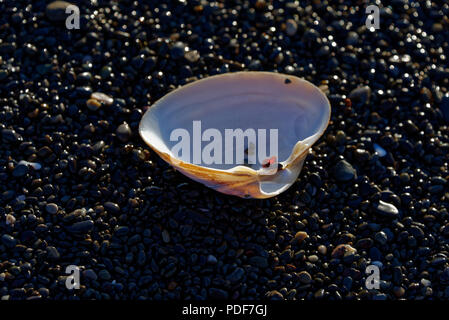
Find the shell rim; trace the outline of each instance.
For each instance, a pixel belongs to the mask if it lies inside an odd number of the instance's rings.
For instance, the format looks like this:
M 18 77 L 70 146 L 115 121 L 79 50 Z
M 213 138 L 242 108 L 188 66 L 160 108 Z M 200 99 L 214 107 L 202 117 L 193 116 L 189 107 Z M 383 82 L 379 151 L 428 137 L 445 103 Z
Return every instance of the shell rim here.
M 144 113 L 139 123 L 139 134 L 146 144 L 158 154 L 162 159 L 183 172 L 182 165 L 187 165 L 199 169 L 206 169 L 218 173 L 228 173 L 233 174 L 239 172 L 252 176 L 262 176 L 260 170 L 255 170 L 249 167 L 237 165 L 229 169 L 217 169 L 195 164 L 178 159 L 171 154 L 168 154 L 157 149 L 144 134 L 143 125 L 144 120 L 151 110 L 159 105 L 168 97 L 172 95 L 177 91 L 186 89 L 201 82 L 213 78 L 233 76 L 240 74 L 257 74 L 274 75 L 281 77 L 294 78 L 303 84 L 310 87 L 323 98 L 328 111 L 328 116 L 326 120 L 319 130 L 312 135 L 314 138 L 312 142 L 307 144 L 301 143 L 308 138 L 298 141 L 293 147 L 289 157 L 284 161 L 280 162 L 285 169 L 297 160 L 302 159 L 304 154 L 308 152 L 311 146 L 316 143 L 326 130 L 329 124 L 331 116 L 331 104 L 326 94 L 313 83 L 302 78 L 292 75 L 277 72 L 261 71 L 239 71 L 237 72 L 231 72 L 209 76 L 199 79 L 187 84 L 180 86 L 169 92 L 154 102 Z M 279 190 L 272 193 L 266 193 L 260 190 L 262 194 L 275 196 L 283 191 L 292 184 L 285 186 Z M 303 149 L 300 147 L 305 147 L 300 154 L 295 155 L 295 149 Z M 176 164 L 170 161 L 171 158 L 176 159 Z

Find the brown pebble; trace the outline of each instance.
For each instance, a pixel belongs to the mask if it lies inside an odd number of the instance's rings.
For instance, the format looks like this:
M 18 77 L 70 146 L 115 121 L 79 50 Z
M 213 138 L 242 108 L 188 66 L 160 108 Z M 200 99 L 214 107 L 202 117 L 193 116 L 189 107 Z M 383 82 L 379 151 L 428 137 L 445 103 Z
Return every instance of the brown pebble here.
M 327 247 L 323 245 L 319 245 L 321 246 L 318 246 L 318 252 L 323 255 L 326 255 L 327 251 Z
M 398 298 L 402 297 L 404 295 L 405 291 L 406 290 L 402 287 L 394 287 L 393 290 L 394 295 Z
M 357 250 L 348 244 L 341 244 L 334 248 L 334 249 L 331 254 L 332 258 L 340 258 L 344 256 L 348 253 L 353 253 L 357 252 Z
M 94 111 L 98 110 L 101 106 L 101 103 L 95 99 L 88 99 L 86 103 L 87 107 L 91 110 Z
M 308 238 L 308 234 L 307 233 L 303 231 L 300 231 L 296 233 L 294 239 L 298 244 L 301 244 L 304 240 Z
M 196 5 L 194 8 L 194 12 L 199 13 L 201 13 L 203 10 L 203 6 L 201 5 Z
M 167 289 L 171 291 L 173 290 L 177 287 L 177 283 L 175 281 L 171 281 L 168 285 Z
M 36 108 L 34 110 L 28 113 L 27 114 L 28 117 L 31 118 L 36 118 L 39 114 L 39 110 L 40 109 Z
M 302 272 L 298 273 L 298 279 L 301 283 L 306 284 L 310 284 L 312 282 L 312 278 L 310 274 L 306 271 L 300 271 Z
M 274 271 L 277 272 L 284 273 L 285 271 L 285 267 L 283 266 L 276 266 L 275 268 L 274 266 Z
M 257 0 L 256 4 L 255 2 L 255 7 L 256 9 L 261 11 L 266 9 L 267 5 L 266 1 L 264 0 Z

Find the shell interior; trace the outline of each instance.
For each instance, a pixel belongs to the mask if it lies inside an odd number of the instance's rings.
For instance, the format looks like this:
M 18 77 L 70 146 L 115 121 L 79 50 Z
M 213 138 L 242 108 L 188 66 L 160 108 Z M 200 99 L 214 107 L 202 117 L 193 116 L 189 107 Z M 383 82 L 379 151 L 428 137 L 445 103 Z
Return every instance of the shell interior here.
M 304 159 L 308 149 L 322 134 L 327 126 L 330 116 L 330 104 L 326 97 L 317 87 L 306 81 L 293 76 L 267 72 L 238 72 L 209 77 L 181 87 L 168 94 L 158 101 L 147 111 L 142 119 L 139 130 L 143 139 L 166 160 L 176 167 L 182 163 L 186 163 L 215 171 L 238 171 L 243 164 L 239 163 L 226 164 L 223 151 L 221 163 L 194 163 L 192 154 L 186 158 L 173 153 L 172 149 L 179 141 L 171 141 L 170 136 L 175 129 L 181 128 L 187 130 L 191 138 L 195 136 L 193 121 L 201 121 L 201 134 L 208 129 L 217 129 L 224 136 L 225 129 L 254 129 L 256 133 L 260 129 L 265 129 L 266 139 L 261 139 L 257 136 L 257 148 L 264 144 L 268 155 L 270 151 L 270 129 L 278 129 L 278 162 L 282 163 L 285 169 L 267 179 L 258 179 L 261 194 L 270 196 L 280 193 L 292 184 L 301 170 L 302 164 L 299 158 Z M 250 175 L 260 174 L 263 165 L 257 156 L 257 162 L 244 170 Z M 201 151 L 209 142 L 200 139 L 200 147 Z M 295 168 L 288 166 L 295 161 L 300 162 Z M 202 182 L 211 187 L 208 183 L 190 176 L 194 179 Z M 232 150 L 237 152 L 235 143 Z M 192 147 L 194 141 L 190 141 Z M 301 148 L 301 154 L 297 153 Z

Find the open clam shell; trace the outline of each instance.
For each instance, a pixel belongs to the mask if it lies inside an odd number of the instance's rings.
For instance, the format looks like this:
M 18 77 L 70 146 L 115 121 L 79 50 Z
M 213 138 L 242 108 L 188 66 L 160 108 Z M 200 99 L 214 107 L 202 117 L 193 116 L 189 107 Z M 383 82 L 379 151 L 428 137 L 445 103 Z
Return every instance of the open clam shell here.
M 330 103 L 322 91 L 308 81 L 290 75 L 268 72 L 237 72 L 208 77 L 183 86 L 169 93 L 152 105 L 145 113 L 140 123 L 139 132 L 144 141 L 164 160 L 188 177 L 220 192 L 247 198 L 268 198 L 279 194 L 289 188 L 297 179 L 309 149 L 325 131 L 330 118 Z M 229 129 L 254 129 L 258 134 L 260 130 L 277 130 L 277 155 L 275 163 L 258 161 L 250 166 L 244 163 L 229 163 L 217 161 L 213 163 L 196 162 L 191 160 L 196 155 L 181 154 L 174 152 L 174 147 L 180 140 L 173 141 L 173 133 L 178 128 L 189 134 L 189 139 L 193 136 L 194 141 L 190 141 L 193 149 L 200 150 L 208 143 L 193 127 L 200 122 L 203 133 L 208 129 L 214 129 L 222 133 Z M 272 142 L 271 135 L 264 143 Z M 195 133 L 197 138 L 203 141 L 195 141 Z M 272 151 L 271 145 L 265 148 Z

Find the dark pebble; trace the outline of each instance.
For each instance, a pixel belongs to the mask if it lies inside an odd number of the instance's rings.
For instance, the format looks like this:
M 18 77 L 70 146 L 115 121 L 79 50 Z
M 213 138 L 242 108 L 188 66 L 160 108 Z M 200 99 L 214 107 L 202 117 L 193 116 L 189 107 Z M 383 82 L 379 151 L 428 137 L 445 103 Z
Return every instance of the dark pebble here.
M 71 3 L 64 1 L 54 1 L 50 3 L 49 3 L 46 8 L 46 14 L 49 20 L 54 21 L 64 21 L 68 16 L 68 14 L 66 14 L 66 10 L 68 6 L 72 5 Z
M 334 175 L 337 180 L 340 181 L 344 182 L 349 181 L 355 178 L 356 176 L 356 171 L 352 166 L 351 164 L 344 160 L 341 160 L 335 165 L 334 170 Z
M 46 248 L 49 259 L 54 260 L 58 260 L 60 258 L 60 254 L 58 250 L 54 247 L 52 246 L 50 246 Z
M 440 108 L 447 123 L 449 123 L 449 93 L 446 93 L 441 100 L 440 104 Z
M 91 231 L 93 229 L 94 225 L 93 221 L 91 220 L 87 220 L 79 222 L 78 222 L 72 225 L 69 229 L 71 232 L 76 233 L 87 233 Z
M 217 288 L 212 288 L 209 288 L 208 293 L 209 291 L 209 298 L 213 299 L 222 300 L 228 299 L 229 294 L 225 290 Z
M 310 274 L 306 271 L 301 271 L 298 275 L 298 279 L 301 283 L 306 284 L 310 284 L 312 282 L 312 278 Z
M 120 208 L 116 203 L 110 202 L 105 202 L 104 205 L 103 205 L 106 210 L 113 214 L 121 213 L 120 212 Z
M 22 164 L 18 164 L 14 169 L 12 173 L 14 177 L 22 177 L 27 174 L 29 170 L 27 165 Z
M 94 281 L 98 279 L 98 277 L 96 273 L 93 269 L 87 269 L 83 271 L 83 277 L 85 277 L 86 278 Z
M 266 258 L 259 256 L 256 256 L 249 258 L 248 262 L 252 265 L 263 269 L 268 267 L 268 263 L 267 258 Z
M 12 248 L 16 246 L 17 242 L 17 240 L 12 236 L 7 234 L 3 234 L 1 238 L 3 244 L 8 248 Z
M 365 104 L 369 103 L 372 92 L 371 88 L 368 86 L 362 86 L 364 87 L 359 87 L 351 91 L 348 97 L 352 102 L 356 103 Z
M 58 206 L 54 203 L 50 203 L 45 206 L 46 211 L 51 214 L 56 214 L 58 211 Z
M 125 122 L 126 123 L 123 123 L 117 128 L 116 133 L 118 138 L 123 142 L 127 142 L 131 136 L 131 129 L 129 125 Z
M 228 279 L 231 283 L 235 283 L 241 280 L 245 273 L 243 269 L 241 268 L 236 268 L 231 274 L 227 276 L 227 281 Z
M 99 271 L 98 276 L 100 279 L 105 280 L 109 280 L 111 279 L 111 275 L 110 274 L 106 269 L 103 269 Z

